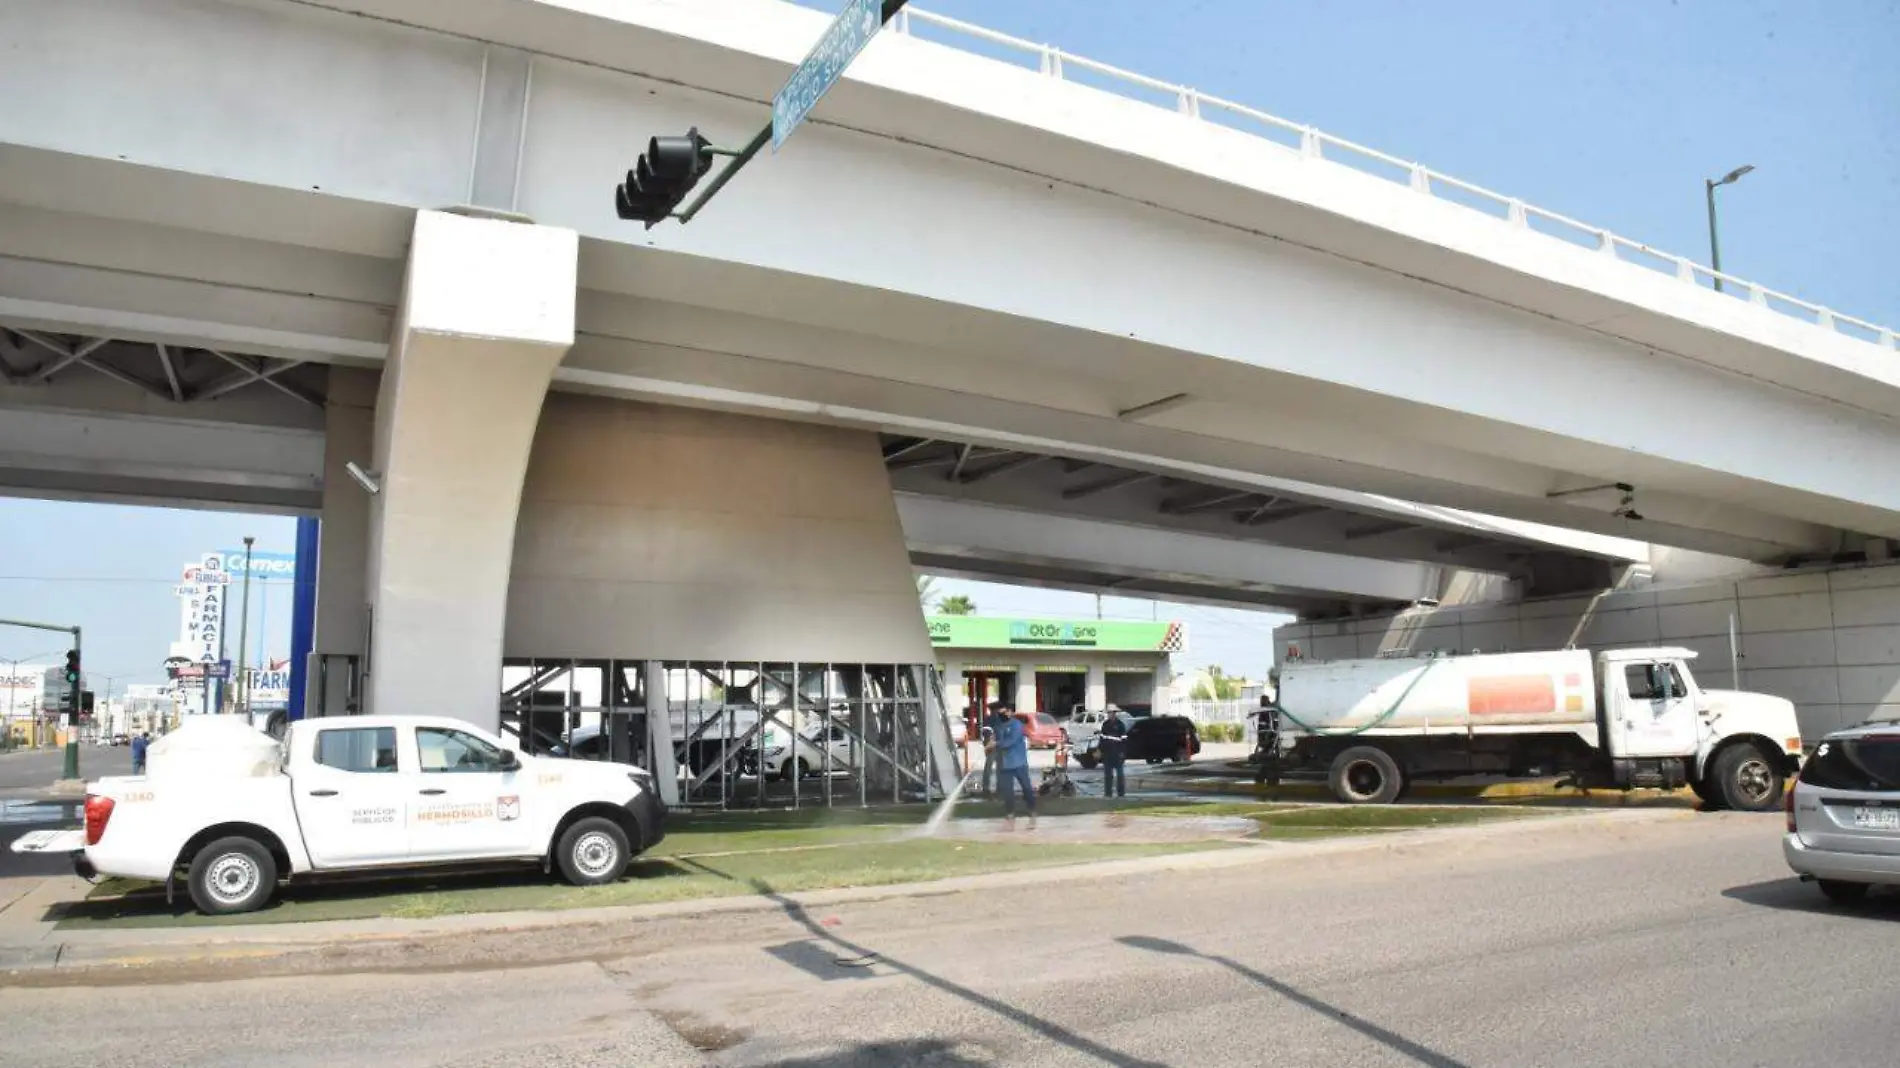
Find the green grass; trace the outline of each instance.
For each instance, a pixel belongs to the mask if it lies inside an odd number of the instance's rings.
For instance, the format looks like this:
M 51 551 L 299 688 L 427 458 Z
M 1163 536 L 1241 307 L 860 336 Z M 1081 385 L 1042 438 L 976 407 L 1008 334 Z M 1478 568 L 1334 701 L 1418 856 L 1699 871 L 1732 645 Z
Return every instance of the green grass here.
M 1129 845 L 1053 845 L 965 842 L 942 839 L 914 839 L 799 851 L 744 854 L 708 859 L 644 858 L 631 867 L 628 878 L 604 887 L 570 888 L 535 872 L 513 871 L 295 886 L 261 912 L 229 917 L 201 917 L 183 899 L 168 909 L 157 887 L 114 880 L 101 884 L 87 900 L 68 907 L 59 929 L 115 929 L 320 921 L 379 917 L 418 918 L 468 913 L 585 908 L 925 881 L 968 875 L 1207 850 L 1230 845 L 1217 842 Z
M 887 841 L 925 822 L 933 809 L 923 806 L 912 805 L 863 808 L 845 807 L 673 814 L 668 821 L 668 836 L 649 855 L 653 857 L 672 857 L 778 849 L 821 847 Z M 1146 811 L 1169 806 L 1151 799 L 1039 798 L 1038 813 L 1053 816 L 1113 811 Z M 954 814 L 959 819 L 997 819 L 1004 813 L 999 801 L 979 801 L 959 803 Z
M 1314 806 L 1266 809 L 1251 814 L 1259 828 L 1259 838 L 1282 840 L 1360 834 L 1492 822 L 1530 817 L 1532 813 L 1526 810 L 1462 806 L 1361 806 L 1318 805 Z
M 200 917 L 182 893 L 169 908 L 156 886 L 122 880 L 104 880 L 84 901 L 68 906 L 58 925 L 61 929 L 154 927 L 299 922 L 387 917 L 416 918 L 469 913 L 568 909 L 929 881 L 959 876 L 1226 848 L 1237 843 L 1207 840 L 1161 844 L 1049 844 L 1037 842 L 983 842 L 907 835 L 928 817 L 928 809 L 912 806 L 678 814 L 670 820 L 668 837 L 633 865 L 626 879 L 608 886 L 575 889 L 532 870 L 511 869 L 327 881 L 296 885 L 263 911 L 234 917 Z M 1154 817 L 1245 817 L 1254 821 L 1260 840 L 1300 840 L 1522 818 L 1527 811 L 1465 806 L 1384 806 L 1288 805 L 1243 801 L 1193 802 L 1074 798 L 1042 800 L 1040 812 L 1052 816 L 1118 811 Z M 958 818 L 990 818 L 1001 814 L 1000 803 L 986 802 L 958 806 Z

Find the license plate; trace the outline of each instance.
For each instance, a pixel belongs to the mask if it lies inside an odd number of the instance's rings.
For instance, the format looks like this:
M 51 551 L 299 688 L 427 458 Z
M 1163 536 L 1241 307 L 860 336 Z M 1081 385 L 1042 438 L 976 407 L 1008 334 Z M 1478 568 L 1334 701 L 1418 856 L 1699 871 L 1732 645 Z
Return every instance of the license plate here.
M 1854 824 L 1857 828 L 1900 831 L 1900 808 L 1874 808 L 1863 807 L 1855 809 Z

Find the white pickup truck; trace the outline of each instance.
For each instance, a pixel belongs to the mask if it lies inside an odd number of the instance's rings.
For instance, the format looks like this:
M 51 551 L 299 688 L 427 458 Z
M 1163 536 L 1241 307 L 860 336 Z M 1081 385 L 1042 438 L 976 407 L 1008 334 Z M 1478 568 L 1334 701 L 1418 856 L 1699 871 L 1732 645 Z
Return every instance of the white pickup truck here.
M 154 744 L 145 776 L 105 778 L 88 785 L 84 830 L 33 832 L 15 841 L 15 852 L 70 852 L 81 876 L 108 875 L 166 882 L 168 893 L 182 874 L 194 905 L 207 914 L 246 912 L 268 903 L 280 880 L 316 873 L 516 860 L 556 867 L 576 886 L 620 879 L 631 859 L 663 838 L 664 812 L 647 771 L 629 765 L 520 756 L 500 741 L 460 720 L 414 716 L 361 716 L 307 720 L 291 724 L 281 745 L 233 717 L 206 717 Z

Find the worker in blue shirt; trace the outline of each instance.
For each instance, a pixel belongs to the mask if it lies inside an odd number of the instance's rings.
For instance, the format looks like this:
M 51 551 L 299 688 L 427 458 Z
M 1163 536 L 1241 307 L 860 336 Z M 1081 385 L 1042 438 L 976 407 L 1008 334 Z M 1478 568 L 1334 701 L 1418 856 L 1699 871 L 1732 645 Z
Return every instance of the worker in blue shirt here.
M 1030 778 L 1026 733 L 1022 722 L 1006 706 L 994 722 L 992 747 L 998 766 L 998 785 L 1003 797 L 1007 830 L 1015 828 L 1015 800 L 1011 784 L 1019 785 L 1029 816 L 1029 829 L 1036 829 L 1035 791 Z
M 131 740 L 132 774 L 137 775 L 144 775 L 146 768 L 147 750 L 149 746 L 149 733 L 142 732 Z

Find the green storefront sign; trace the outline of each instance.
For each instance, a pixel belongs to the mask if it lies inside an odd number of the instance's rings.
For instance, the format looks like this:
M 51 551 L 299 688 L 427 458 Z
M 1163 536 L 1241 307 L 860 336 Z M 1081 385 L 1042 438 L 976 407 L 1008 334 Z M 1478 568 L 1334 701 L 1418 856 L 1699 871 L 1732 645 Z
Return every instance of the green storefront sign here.
M 1185 646 L 1185 627 L 1177 622 L 1132 622 L 1122 621 L 1022 619 L 942 615 L 926 617 L 932 644 L 940 648 L 986 649 L 1025 648 L 1068 648 L 1126 652 L 1180 652 Z

